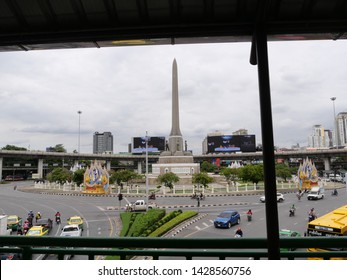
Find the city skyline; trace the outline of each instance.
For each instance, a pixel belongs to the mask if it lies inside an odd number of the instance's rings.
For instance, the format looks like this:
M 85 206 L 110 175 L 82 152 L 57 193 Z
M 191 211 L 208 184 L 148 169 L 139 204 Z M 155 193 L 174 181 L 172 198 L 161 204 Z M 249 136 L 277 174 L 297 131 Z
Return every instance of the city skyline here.
M 243 128 L 256 136 L 256 144 L 261 143 L 257 68 L 249 64 L 250 43 L 235 43 L 231 44 L 208 44 L 114 48 L 18 52 L 5 52 L 0 54 L 2 61 L 0 68 L 0 100 L 2 105 L 0 147 L 11 145 L 42 151 L 47 147 L 62 143 L 69 153 L 80 148 L 81 153 L 90 153 L 93 149 L 93 132 L 98 131 L 110 131 L 114 137 L 114 153 L 127 152 L 132 138 L 144 136 L 147 130 L 149 135 L 169 137 L 171 114 L 171 74 L 172 60 L 176 58 L 178 66 L 178 89 L 180 93 L 180 126 L 183 137 L 194 154 L 200 154 L 203 141 L 207 134 L 217 130 L 227 134 Z M 321 124 L 327 129 L 333 130 L 333 104 L 330 98 L 335 95 L 336 115 L 347 110 L 347 100 L 342 99 L 347 84 L 344 52 L 347 42 L 337 41 L 269 42 L 269 64 L 275 146 L 288 148 L 294 145 L 306 146 L 314 124 Z

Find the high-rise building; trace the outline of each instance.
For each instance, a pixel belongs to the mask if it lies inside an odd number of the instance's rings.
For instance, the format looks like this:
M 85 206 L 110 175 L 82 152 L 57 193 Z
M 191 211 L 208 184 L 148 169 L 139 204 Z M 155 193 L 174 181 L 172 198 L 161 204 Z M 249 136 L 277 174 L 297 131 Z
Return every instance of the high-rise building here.
M 240 129 L 238 130 L 233 132 L 232 134 L 235 135 L 248 135 L 248 130 L 246 129 Z
M 96 154 L 102 154 L 106 153 L 113 154 L 113 136 L 111 132 L 102 132 L 104 133 L 95 132 L 93 136 L 93 153 Z
M 309 136 L 309 147 L 314 148 L 325 148 L 329 147 L 330 141 L 330 139 L 326 139 L 326 137 L 330 137 L 331 133 L 330 135 L 327 130 L 326 131 L 322 125 L 314 125 L 313 128 L 313 132 L 311 136 Z
M 347 112 L 342 112 L 337 115 L 336 120 L 337 133 L 335 134 L 336 136 L 336 145 L 339 146 L 346 146 L 347 144 Z

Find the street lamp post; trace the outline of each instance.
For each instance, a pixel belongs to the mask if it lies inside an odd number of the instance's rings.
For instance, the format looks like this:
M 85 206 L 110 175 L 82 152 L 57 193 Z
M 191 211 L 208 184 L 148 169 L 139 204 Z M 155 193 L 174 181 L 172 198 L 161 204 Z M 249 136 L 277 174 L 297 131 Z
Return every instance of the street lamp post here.
M 338 138 L 337 133 L 336 120 L 335 107 L 335 103 L 336 97 L 332 97 L 329 99 L 331 99 L 333 103 L 333 107 L 334 121 L 334 133 L 335 139 L 336 149 L 338 146 Z
M 80 153 L 80 118 L 82 111 L 78 110 L 80 111 L 77 111 L 77 112 L 79 116 L 79 120 L 78 135 L 78 153 Z
M 148 175 L 148 142 L 149 140 L 148 133 L 146 130 L 145 142 L 146 146 L 145 144 L 146 152 L 146 210 L 148 210 L 149 196 L 149 192 Z

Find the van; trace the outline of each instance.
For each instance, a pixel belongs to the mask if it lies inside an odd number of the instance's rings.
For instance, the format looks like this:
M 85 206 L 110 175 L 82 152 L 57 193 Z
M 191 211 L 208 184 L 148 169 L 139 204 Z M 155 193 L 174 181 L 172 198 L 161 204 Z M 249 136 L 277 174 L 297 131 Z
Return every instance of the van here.
M 313 186 L 307 196 L 307 199 L 310 200 L 314 200 L 323 199 L 324 197 L 324 193 L 325 191 L 323 187 L 319 186 L 315 186 L 314 188 Z

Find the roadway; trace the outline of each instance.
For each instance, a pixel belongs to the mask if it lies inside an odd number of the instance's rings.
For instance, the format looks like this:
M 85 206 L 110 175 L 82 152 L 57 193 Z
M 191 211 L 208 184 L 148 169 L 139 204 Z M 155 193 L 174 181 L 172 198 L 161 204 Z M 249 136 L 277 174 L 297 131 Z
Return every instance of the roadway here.
M 117 237 L 120 229 L 118 206 L 120 201 L 115 197 L 96 197 L 84 196 L 43 194 L 31 192 L 23 192 L 18 190 L 28 182 L 17 182 L 17 190 L 13 189 L 14 183 L 0 185 L 0 214 L 17 215 L 25 219 L 30 209 L 36 213 L 41 211 L 42 217 L 54 219 L 54 214 L 59 210 L 62 215 L 62 224 L 53 226 L 50 236 L 59 236 L 62 228 L 67 223 L 66 219 L 77 214 L 85 219 L 85 228 L 82 236 L 101 237 Z M 245 237 L 266 237 L 265 204 L 259 201 L 260 195 L 224 196 L 207 196 L 201 203 L 201 207 L 197 207 L 197 201 L 188 197 L 157 197 L 156 202 L 160 207 L 164 207 L 169 211 L 179 208 L 183 210 L 195 210 L 199 212 L 200 218 L 190 225 L 171 233 L 175 237 L 193 237 L 197 238 L 210 237 L 233 237 L 237 226 L 234 226 L 230 229 L 216 229 L 213 225 L 213 221 L 219 213 L 225 210 L 232 209 L 239 211 L 241 215 L 241 226 Z M 329 212 L 338 207 L 347 204 L 346 188 L 341 183 L 338 196 L 331 196 L 330 190 L 326 190 L 325 199 L 316 201 L 307 200 L 305 195 L 299 202 L 294 192 L 284 193 L 285 201 L 278 204 L 279 227 L 298 231 L 304 234 L 307 224 L 308 212 L 313 206 L 319 216 Z M 296 207 L 296 213 L 294 217 L 289 217 L 289 208 L 294 203 Z M 253 218 L 251 222 L 247 221 L 246 212 L 251 208 L 253 212 Z M 140 197 L 127 198 L 133 202 Z M 122 206 L 126 203 L 123 199 Z

